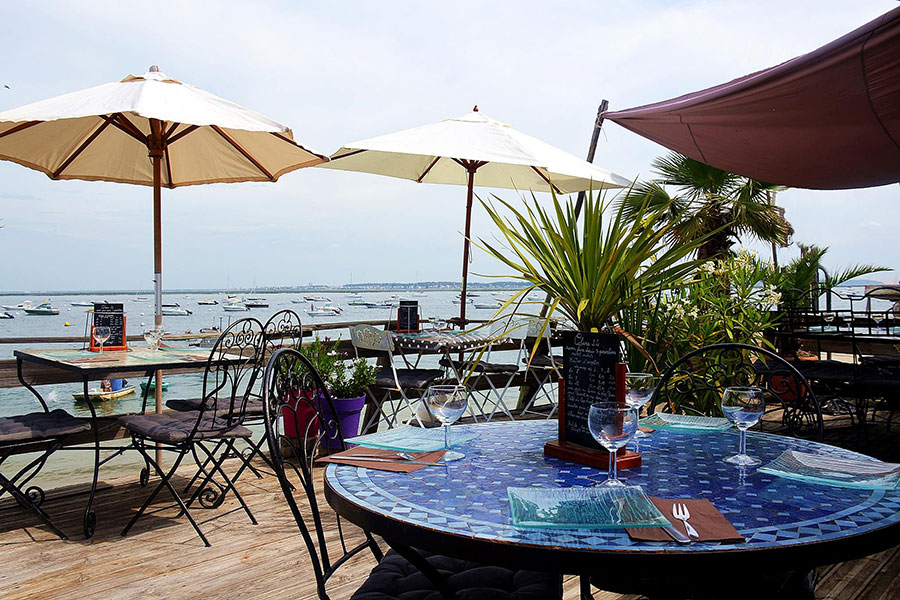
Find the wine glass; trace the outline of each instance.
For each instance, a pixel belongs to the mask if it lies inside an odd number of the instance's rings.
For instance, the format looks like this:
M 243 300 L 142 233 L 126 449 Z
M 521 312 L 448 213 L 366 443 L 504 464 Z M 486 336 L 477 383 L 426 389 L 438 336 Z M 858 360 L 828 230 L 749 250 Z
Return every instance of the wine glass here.
M 608 479 L 599 486 L 616 487 L 626 485 L 617 478 L 616 461 L 616 451 L 630 441 L 637 429 L 638 421 L 638 411 L 634 407 L 613 402 L 600 402 L 591 405 L 588 416 L 588 428 L 593 438 L 609 452 L 609 458 Z
M 721 404 L 722 412 L 728 420 L 734 423 L 740 432 L 740 438 L 739 453 L 723 460 L 727 463 L 740 466 L 755 466 L 761 464 L 761 459 L 746 455 L 746 430 L 758 422 L 764 413 L 765 405 L 763 390 L 757 387 L 736 386 L 726 388 L 723 393 Z
M 103 346 L 106 341 L 110 338 L 111 334 L 110 328 L 107 326 L 95 326 L 93 330 L 93 336 L 95 340 L 100 346 L 99 353 L 103 353 Z
M 823 318 L 825 325 L 830 327 L 831 323 L 833 322 L 835 318 L 835 314 L 831 312 L 824 312 L 823 314 Z M 824 330 L 824 325 L 823 327 L 823 332 Z
M 159 343 L 162 332 L 158 328 L 154 327 L 152 328 L 148 328 L 143 331 L 143 336 L 145 340 L 148 345 L 149 350 L 154 351 L 159 349 Z
M 649 402 L 654 390 L 654 378 L 652 374 L 648 373 L 627 373 L 625 377 L 626 393 L 625 400 L 627 405 L 636 409 L 639 416 L 642 408 Z M 635 438 L 645 438 L 650 436 L 638 429 L 635 434 Z
M 426 391 L 424 399 L 427 406 L 432 415 L 442 423 L 444 428 L 444 447 L 446 451 L 443 458 L 445 463 L 463 458 L 464 454 L 460 452 L 450 451 L 450 425 L 456 421 L 466 410 L 468 393 L 467 388 L 461 385 L 431 385 Z

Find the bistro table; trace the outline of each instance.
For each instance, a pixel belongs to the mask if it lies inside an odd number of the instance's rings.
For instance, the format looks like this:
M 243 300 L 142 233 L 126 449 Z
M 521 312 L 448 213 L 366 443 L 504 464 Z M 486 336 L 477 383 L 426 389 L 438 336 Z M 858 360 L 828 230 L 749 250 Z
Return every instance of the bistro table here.
M 31 392 L 46 409 L 47 403 L 34 386 L 40 381 L 28 381 L 29 365 L 38 365 L 71 373 L 81 378 L 83 386 L 83 392 L 90 411 L 91 429 L 93 433 L 94 464 L 92 482 L 83 522 L 84 537 L 92 537 L 96 524 L 96 515 L 91 509 L 96 490 L 100 465 L 111 459 L 100 460 L 100 433 L 95 407 L 89 392 L 89 382 L 104 379 L 115 373 L 142 371 L 148 379 L 143 394 L 142 406 L 145 407 L 150 380 L 157 370 L 175 371 L 184 370 L 195 370 L 205 365 L 210 357 L 203 350 L 188 348 L 166 348 L 155 351 L 145 347 L 136 347 L 125 351 L 107 351 L 102 353 L 73 349 L 30 349 L 13 351 L 17 361 L 17 375 L 21 384 Z M 124 451 L 119 447 L 115 456 Z
M 557 423 L 542 420 L 457 426 L 454 431 L 475 433 L 478 437 L 460 446 L 466 457 L 442 467 L 428 467 L 407 475 L 331 463 L 325 471 L 325 495 L 330 505 L 344 518 L 381 537 L 401 554 L 408 555 L 415 548 L 504 566 L 590 576 L 605 589 L 641 594 L 649 580 L 727 576 L 736 587 L 759 573 L 792 570 L 801 571 L 878 552 L 900 542 L 900 490 L 853 489 L 812 484 L 734 467 L 721 461 L 738 449 L 738 432 L 686 433 L 658 430 L 640 441 L 643 466 L 618 472 L 626 484 L 641 486 L 647 494 L 667 498 L 710 499 L 745 539 L 744 543 L 697 542 L 684 546 L 673 543 L 633 541 L 623 529 L 521 529 L 512 525 L 506 487 L 554 487 L 591 486 L 605 479 L 605 471 L 543 455 L 543 443 L 557 437 Z M 859 454 L 820 443 L 750 431 L 747 443 L 748 452 L 767 463 L 789 449 L 843 457 L 862 458 Z

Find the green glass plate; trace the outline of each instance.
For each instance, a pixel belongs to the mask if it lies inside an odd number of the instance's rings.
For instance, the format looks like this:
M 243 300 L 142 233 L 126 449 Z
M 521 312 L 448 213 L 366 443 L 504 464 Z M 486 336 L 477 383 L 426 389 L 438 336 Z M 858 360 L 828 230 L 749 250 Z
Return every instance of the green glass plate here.
M 734 425 L 725 418 L 720 418 L 700 416 L 663 413 L 653 413 L 653 414 L 641 420 L 639 424 L 656 429 L 664 429 L 684 431 L 709 432 L 723 431 L 730 428 Z
M 545 488 L 541 487 L 507 488 L 512 523 L 517 527 L 530 528 L 568 528 L 601 529 L 653 527 L 663 527 L 671 524 L 638 486 L 624 486 L 614 488 L 596 487 Z

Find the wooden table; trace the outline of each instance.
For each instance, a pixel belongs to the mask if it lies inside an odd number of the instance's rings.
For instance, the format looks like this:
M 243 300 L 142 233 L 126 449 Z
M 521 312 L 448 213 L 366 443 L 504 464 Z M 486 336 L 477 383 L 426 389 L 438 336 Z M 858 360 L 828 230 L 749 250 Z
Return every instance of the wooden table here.
M 137 347 L 126 351 L 108 351 L 100 353 L 83 350 L 63 349 L 30 349 L 13 351 L 17 364 L 17 375 L 20 383 L 36 397 L 46 412 L 48 406 L 42 395 L 27 378 L 28 365 L 39 365 L 72 373 L 82 378 L 83 392 L 90 411 L 93 436 L 94 464 L 92 482 L 83 521 L 84 536 L 89 538 L 93 535 L 96 525 L 96 515 L 91 509 L 96 490 L 100 465 L 124 452 L 123 448 L 117 448 L 117 453 L 100 461 L 100 434 L 95 407 L 89 392 L 89 382 L 105 379 L 112 374 L 129 371 L 144 371 L 147 378 L 142 400 L 142 411 L 146 409 L 147 396 L 154 373 L 159 370 L 175 371 L 182 370 L 194 370 L 206 364 L 209 358 L 202 350 L 169 348 L 152 351 L 145 347 Z
M 590 486 L 606 478 L 601 470 L 545 456 L 542 451 L 543 444 L 557 435 L 557 423 L 545 421 L 519 421 L 512 423 L 489 423 L 457 427 L 479 437 L 460 446 L 466 457 L 443 468 L 429 467 L 407 475 L 340 465 L 328 465 L 325 476 L 325 495 L 330 505 L 344 518 L 381 537 L 402 554 L 416 548 L 505 566 L 591 576 L 605 589 L 644 594 L 649 580 L 685 582 L 685 574 L 701 578 L 732 574 L 731 581 L 739 585 L 744 574 L 803 569 L 868 555 L 896 545 L 900 539 L 900 491 L 841 488 L 796 481 L 734 467 L 721 461 L 738 449 L 738 432 L 693 434 L 658 430 L 640 442 L 644 465 L 618 474 L 627 485 L 640 485 L 648 494 L 666 498 L 708 498 L 746 539 L 745 543 L 694 543 L 690 545 L 633 541 L 623 529 L 524 529 L 511 525 L 506 488 L 529 486 L 557 487 Z M 747 446 L 750 453 L 768 463 L 787 449 L 858 458 L 862 455 L 828 445 L 768 434 L 749 432 Z

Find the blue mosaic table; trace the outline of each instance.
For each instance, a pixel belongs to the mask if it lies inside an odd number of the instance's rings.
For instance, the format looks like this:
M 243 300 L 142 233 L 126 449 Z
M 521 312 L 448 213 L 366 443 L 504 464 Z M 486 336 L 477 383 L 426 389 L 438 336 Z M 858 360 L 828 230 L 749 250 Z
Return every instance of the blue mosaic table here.
M 325 475 L 327 499 L 339 514 L 385 539 L 443 553 L 530 568 L 553 569 L 576 574 L 596 571 L 599 565 L 611 569 L 682 569 L 703 562 L 706 568 L 728 567 L 735 558 L 768 569 L 812 567 L 869 554 L 900 543 L 900 491 L 848 489 L 807 483 L 741 469 L 721 461 L 738 450 L 738 432 L 696 433 L 657 431 L 641 441 L 642 467 L 618 472 L 625 483 L 642 486 L 647 494 L 667 498 L 706 498 L 714 504 L 746 539 L 746 543 L 695 543 L 684 546 L 673 543 L 632 541 L 624 530 L 552 529 L 515 528 L 510 519 L 506 487 L 540 486 L 545 487 L 591 486 L 605 478 L 605 471 L 545 456 L 542 444 L 557 437 L 557 421 L 523 421 L 453 427 L 455 431 L 476 433 L 478 437 L 460 447 L 467 457 L 444 468 L 429 467 L 407 475 L 342 465 L 328 465 Z M 857 458 L 862 455 L 828 445 L 750 431 L 747 442 L 748 452 L 767 463 L 786 449 Z

